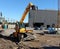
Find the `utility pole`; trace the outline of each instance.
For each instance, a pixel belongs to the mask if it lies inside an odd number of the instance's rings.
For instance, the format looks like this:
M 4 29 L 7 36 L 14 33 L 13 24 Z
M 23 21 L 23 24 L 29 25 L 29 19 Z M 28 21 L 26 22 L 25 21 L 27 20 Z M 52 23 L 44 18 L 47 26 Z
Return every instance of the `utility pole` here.
M 60 28 L 60 0 L 58 0 L 58 11 L 57 22 L 57 28 Z M 59 34 L 59 29 L 57 29 L 57 30 Z

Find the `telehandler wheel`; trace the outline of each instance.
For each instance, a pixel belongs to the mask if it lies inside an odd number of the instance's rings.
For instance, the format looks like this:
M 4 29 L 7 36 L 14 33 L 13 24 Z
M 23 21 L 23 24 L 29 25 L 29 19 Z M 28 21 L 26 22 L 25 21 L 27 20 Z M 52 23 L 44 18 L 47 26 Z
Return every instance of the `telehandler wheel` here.
M 22 41 L 21 40 L 21 34 L 18 34 L 17 37 L 18 42 Z
M 23 41 L 24 35 L 25 34 L 20 33 L 22 34 L 18 34 L 17 38 L 18 40 L 18 42 Z

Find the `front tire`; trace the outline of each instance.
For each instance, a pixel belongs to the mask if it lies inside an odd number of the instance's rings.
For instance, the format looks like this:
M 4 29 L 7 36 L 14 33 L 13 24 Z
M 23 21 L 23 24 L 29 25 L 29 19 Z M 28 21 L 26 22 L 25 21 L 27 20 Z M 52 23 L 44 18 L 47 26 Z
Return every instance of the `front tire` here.
M 21 34 L 18 34 L 17 39 L 19 43 L 21 40 Z

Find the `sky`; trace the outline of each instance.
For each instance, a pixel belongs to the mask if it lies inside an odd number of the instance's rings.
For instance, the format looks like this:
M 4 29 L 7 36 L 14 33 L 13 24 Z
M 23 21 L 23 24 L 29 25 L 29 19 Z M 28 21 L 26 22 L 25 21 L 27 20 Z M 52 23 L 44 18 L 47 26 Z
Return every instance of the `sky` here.
M 8 20 L 9 18 L 9 21 L 20 21 L 21 18 L 23 14 L 25 9 L 29 3 L 30 2 L 31 2 L 35 5 L 38 6 L 39 11 L 40 10 L 47 10 L 45 9 L 50 10 L 58 10 L 58 0 L 0 0 L 0 13 L 1 11 L 4 17 L 5 15 L 5 19 Z M 24 22 L 28 22 L 28 15 L 29 17 L 28 13 L 24 21 Z

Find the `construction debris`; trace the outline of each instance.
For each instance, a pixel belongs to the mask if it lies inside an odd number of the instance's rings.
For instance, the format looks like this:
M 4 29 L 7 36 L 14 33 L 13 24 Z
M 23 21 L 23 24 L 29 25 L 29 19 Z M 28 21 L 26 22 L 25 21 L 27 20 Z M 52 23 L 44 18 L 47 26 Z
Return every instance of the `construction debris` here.
M 42 35 L 36 34 L 35 36 L 38 38 L 35 40 L 27 41 L 23 41 L 17 44 L 16 43 L 16 42 L 8 38 L 4 37 L 0 37 L 0 49 L 45 49 L 49 48 L 47 49 L 52 48 L 50 49 L 54 48 L 59 49 L 60 47 L 60 35 L 49 35 L 45 34 L 47 35 Z

